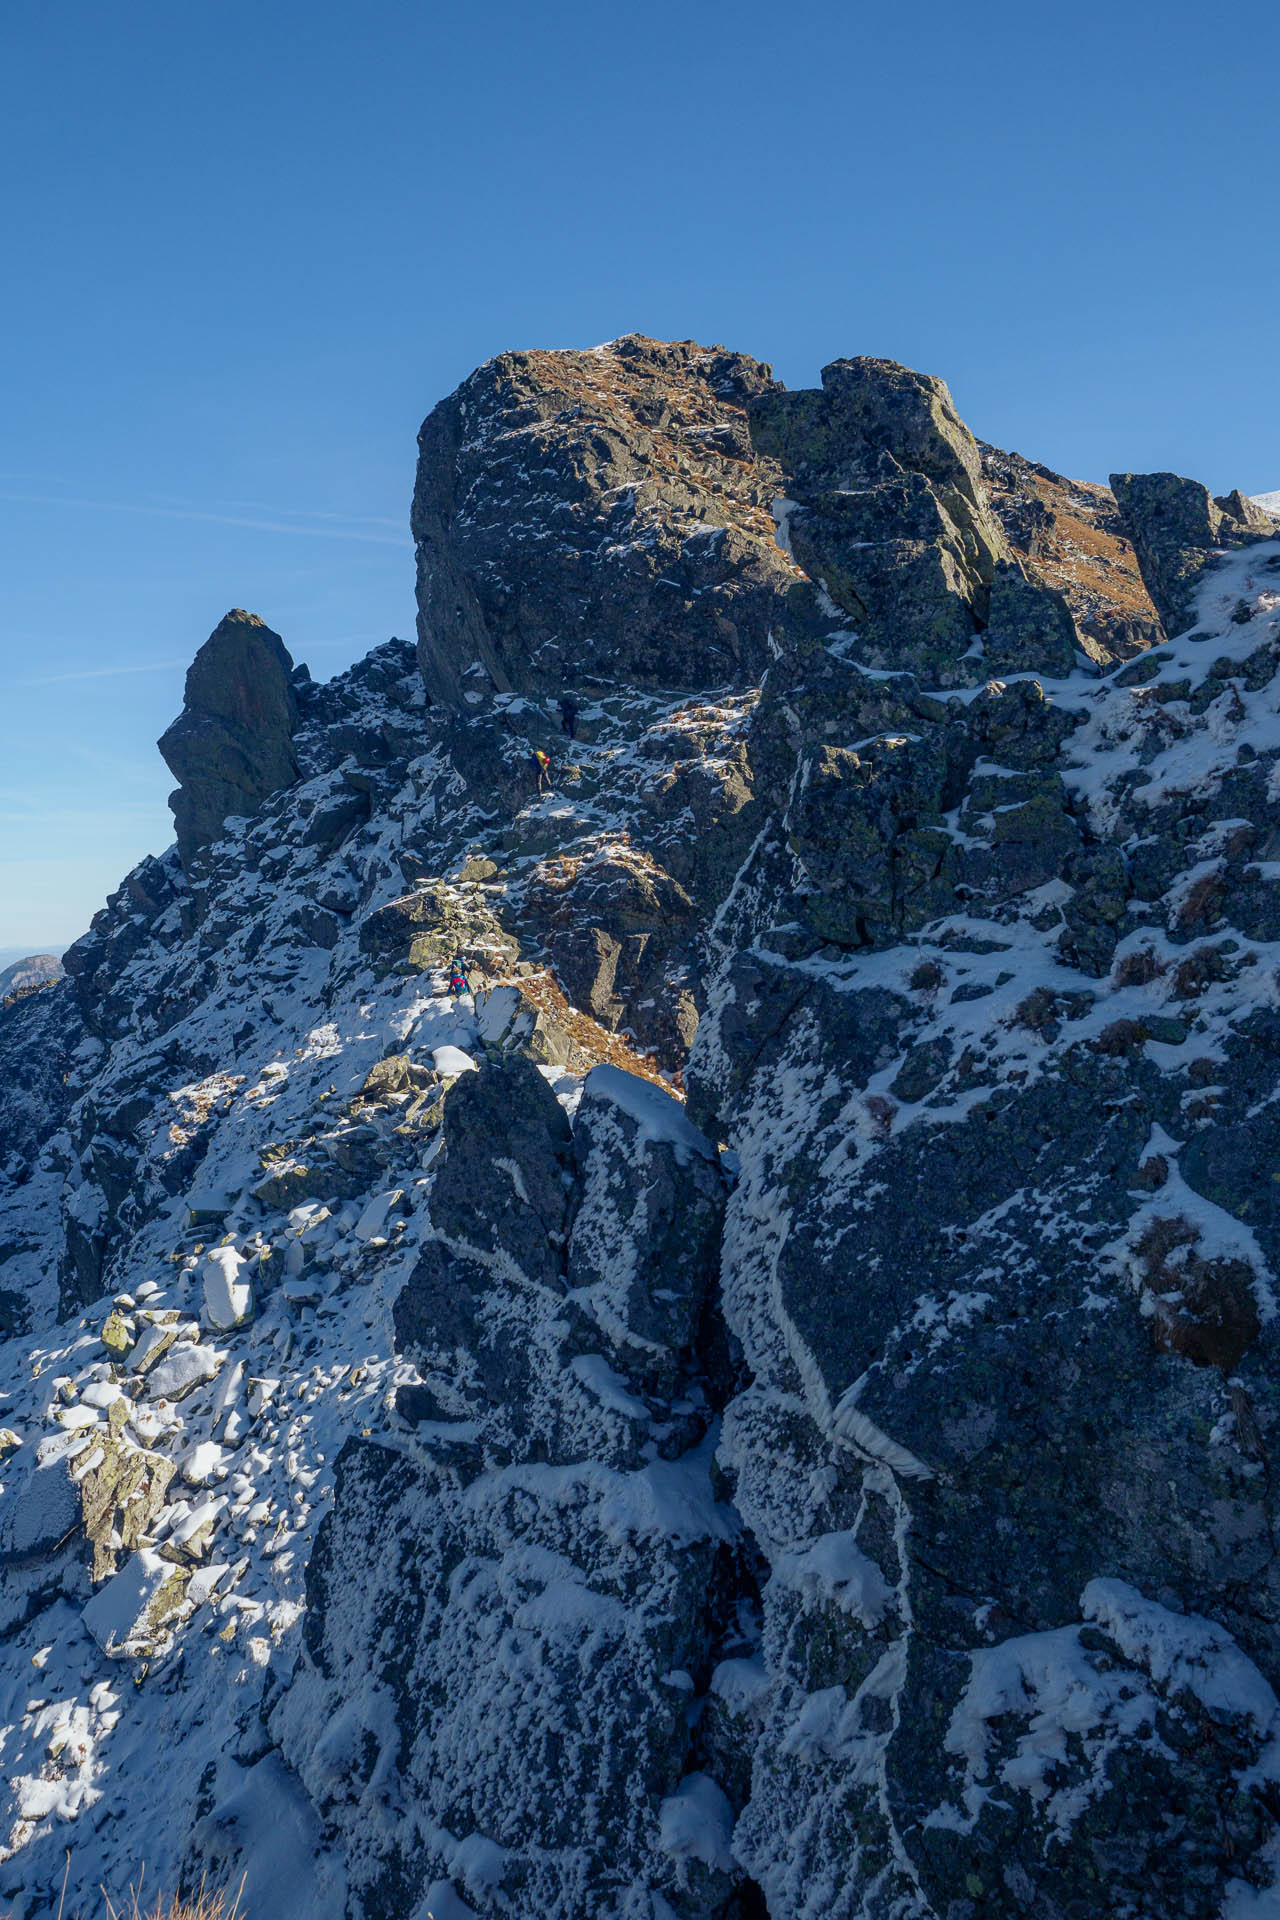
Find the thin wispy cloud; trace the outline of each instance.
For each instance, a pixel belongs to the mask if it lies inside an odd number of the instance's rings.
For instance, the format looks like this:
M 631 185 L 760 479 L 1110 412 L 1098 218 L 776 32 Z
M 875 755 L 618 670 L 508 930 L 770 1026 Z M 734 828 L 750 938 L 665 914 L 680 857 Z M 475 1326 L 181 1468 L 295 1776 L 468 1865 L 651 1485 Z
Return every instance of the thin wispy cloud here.
M 394 529 L 403 536 L 404 516 L 367 515 L 343 511 L 284 508 L 267 503 L 248 501 L 233 501 L 226 504 L 229 510 L 241 513 L 326 522 L 337 521 L 353 526 L 368 526 Z
M 414 543 L 402 534 L 372 530 L 392 523 L 366 517 L 320 514 L 290 517 L 290 510 L 275 509 L 271 519 L 192 508 L 169 507 L 137 502 L 93 500 L 19 491 L 2 490 L 0 500 L 13 504 L 46 506 L 83 511 L 107 511 L 239 527 L 255 531 L 299 534 L 325 539 L 411 548 Z M 306 518 L 323 524 L 305 524 Z
M 38 687 L 161 672 L 183 672 L 190 663 L 190 659 L 176 658 L 71 669 L 49 674 L 24 676 L 8 683 L 16 687 Z M 375 646 L 384 636 L 368 634 L 315 639 L 300 643 L 299 652 L 303 654 L 318 655 L 326 652 L 344 650 L 357 645 Z
M 180 671 L 190 662 L 175 659 L 158 661 L 71 670 L 49 675 L 25 677 L 15 683 L 22 686 L 44 686 L 68 682 L 101 679 L 163 671 Z

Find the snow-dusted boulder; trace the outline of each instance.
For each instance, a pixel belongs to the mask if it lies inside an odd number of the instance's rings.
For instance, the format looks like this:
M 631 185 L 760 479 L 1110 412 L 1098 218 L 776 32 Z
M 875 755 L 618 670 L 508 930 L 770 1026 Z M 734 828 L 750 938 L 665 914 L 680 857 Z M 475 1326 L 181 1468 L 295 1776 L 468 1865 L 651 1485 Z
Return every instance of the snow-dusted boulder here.
M 253 1282 L 248 1275 L 248 1260 L 234 1246 L 219 1246 L 203 1254 L 200 1268 L 205 1316 L 216 1331 L 227 1331 L 240 1325 L 252 1317 L 254 1302 Z

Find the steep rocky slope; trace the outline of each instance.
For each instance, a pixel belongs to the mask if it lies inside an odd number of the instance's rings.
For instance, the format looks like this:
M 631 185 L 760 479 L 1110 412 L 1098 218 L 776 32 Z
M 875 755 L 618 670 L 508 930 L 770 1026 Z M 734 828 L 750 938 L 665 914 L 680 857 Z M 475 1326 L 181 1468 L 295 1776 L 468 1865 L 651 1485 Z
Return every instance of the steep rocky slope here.
M 178 739 L 182 846 L 132 873 L 66 960 L 69 980 L 0 1013 L 0 1800 L 0 1900 L 23 1920 L 52 1911 L 69 1850 L 71 1900 L 128 1880 L 247 1876 L 250 1913 L 404 1920 L 526 1915 L 661 1920 L 1122 1915 L 1253 1920 L 1276 1909 L 1280 1760 L 1273 1494 L 1280 990 L 1280 540 L 1270 519 L 1163 475 L 1086 488 L 973 441 L 942 383 L 879 360 L 837 361 L 813 393 L 789 394 L 742 355 L 632 338 L 589 353 L 502 355 L 425 424 L 415 504 L 421 631 L 316 687 L 262 624 L 232 614 L 202 648 Z

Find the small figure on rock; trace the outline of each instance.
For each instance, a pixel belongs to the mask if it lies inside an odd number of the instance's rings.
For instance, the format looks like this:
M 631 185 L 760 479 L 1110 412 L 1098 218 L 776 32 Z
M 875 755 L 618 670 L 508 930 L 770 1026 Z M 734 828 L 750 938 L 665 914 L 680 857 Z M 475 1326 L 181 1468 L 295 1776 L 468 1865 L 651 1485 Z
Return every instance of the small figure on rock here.
M 576 739 L 576 728 L 579 711 L 577 704 L 571 696 L 563 696 L 559 702 L 562 730 L 570 740 Z
M 461 957 L 457 957 L 451 964 L 448 992 L 452 997 L 460 997 L 472 992 L 464 961 Z
M 534 748 L 533 758 L 537 774 L 537 789 L 539 793 L 549 793 L 551 789 L 550 769 L 552 764 L 550 756 L 542 747 Z

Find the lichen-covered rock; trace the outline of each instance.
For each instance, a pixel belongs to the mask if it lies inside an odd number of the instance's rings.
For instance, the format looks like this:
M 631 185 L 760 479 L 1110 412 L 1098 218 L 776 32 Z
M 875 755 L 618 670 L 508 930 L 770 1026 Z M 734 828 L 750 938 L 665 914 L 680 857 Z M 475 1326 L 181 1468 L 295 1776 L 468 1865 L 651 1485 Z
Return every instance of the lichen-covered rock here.
M 1203 484 L 1166 472 L 1112 474 L 1110 483 L 1139 560 L 1145 582 L 1169 634 L 1181 633 L 1190 623 L 1192 588 L 1215 552 L 1274 537 L 1276 522 L 1237 490 L 1227 497 L 1214 498 Z
M 1031 671 L 1059 678 L 1069 676 L 1074 663 L 1076 636 L 1068 605 L 1060 593 L 1031 581 L 1017 562 L 1002 562 L 996 567 L 991 586 L 987 625 L 983 635 L 983 665 L 994 675 Z
M 874 491 L 869 511 L 879 514 L 894 503 L 877 496 L 878 485 L 897 486 L 895 471 L 924 478 L 935 505 L 958 531 L 963 561 L 978 579 L 989 579 L 994 562 L 1006 554 L 1004 538 L 989 510 L 982 488 L 980 455 L 976 441 L 960 419 L 945 382 L 888 360 L 861 356 L 834 361 L 822 369 L 822 389 L 797 392 L 765 391 L 750 407 L 753 437 L 765 451 L 772 452 L 805 495 L 841 492 L 871 482 Z M 908 497 L 924 504 L 924 496 L 907 479 Z M 900 526 L 884 531 L 898 538 L 906 529 Z
M 180 784 L 170 799 L 182 862 L 189 869 L 197 852 L 220 836 L 225 820 L 233 814 L 255 814 L 264 798 L 295 781 L 299 770 L 293 743 L 298 714 L 291 659 L 279 636 L 257 617 L 237 608 L 225 616 L 198 653 L 187 675 L 183 712 L 160 739 L 160 751 Z
M 132 1552 L 142 1544 L 157 1514 L 164 1506 L 175 1463 L 163 1455 L 141 1446 L 124 1433 L 130 1404 L 124 1398 L 114 1403 L 111 1418 L 94 1429 L 93 1442 L 75 1470 L 85 1532 L 92 1549 L 91 1578 L 98 1583 L 116 1571 L 119 1554 Z
M 963 684 L 972 677 L 965 663 L 978 628 L 985 624 L 994 566 L 1009 554 L 1002 531 L 985 503 L 978 446 L 957 414 L 945 383 L 887 361 L 857 357 L 824 367 L 821 390 L 760 394 L 750 408 L 753 439 L 760 451 L 778 460 L 784 476 L 786 538 L 791 551 L 853 629 L 846 644 L 849 653 L 873 668 L 908 667 L 927 674 L 935 685 Z

